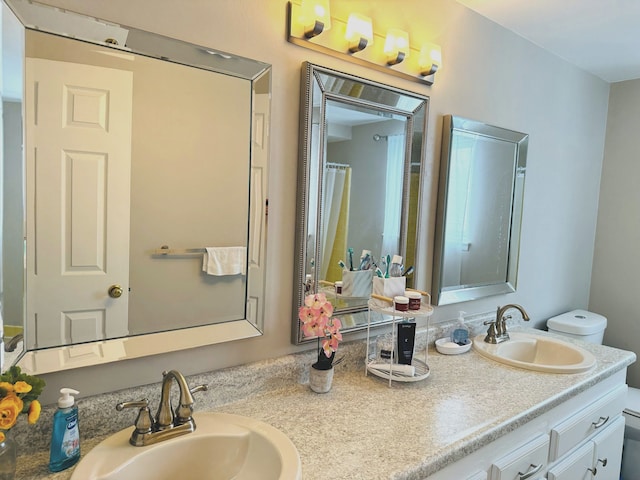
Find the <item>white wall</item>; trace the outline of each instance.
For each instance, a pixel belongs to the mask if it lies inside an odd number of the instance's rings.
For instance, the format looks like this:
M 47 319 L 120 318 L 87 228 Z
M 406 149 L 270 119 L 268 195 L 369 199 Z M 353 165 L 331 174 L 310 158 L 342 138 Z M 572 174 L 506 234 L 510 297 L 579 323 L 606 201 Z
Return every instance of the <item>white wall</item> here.
M 431 88 L 333 59 L 285 42 L 286 0 L 229 0 L 223 1 L 131 0 L 47 0 L 47 3 L 267 62 L 273 65 L 268 272 L 265 335 L 260 338 L 46 376 L 48 386 L 43 401 L 54 402 L 58 387 L 75 386 L 85 395 L 160 380 L 162 369 L 177 368 L 188 374 L 273 357 L 302 349 L 289 344 L 290 330 L 296 190 L 300 65 L 307 60 L 431 96 L 428 155 L 424 178 L 425 187 L 422 237 L 426 242 L 417 261 L 420 277 L 424 285 L 431 262 L 442 114 L 456 114 L 530 134 L 518 292 L 511 295 L 436 309 L 435 321 L 454 318 L 460 308 L 470 313 L 494 310 L 497 305 L 515 301 L 525 306 L 536 323 L 543 324 L 546 317 L 574 308 L 587 307 L 589 292 L 609 85 L 572 66 L 450 0 L 403 0 L 401 9 L 386 0 L 331 2 L 335 13 L 344 17 L 349 9 L 373 16 L 383 30 L 393 24 L 407 29 L 413 39 L 434 41 L 442 46 L 444 66 Z
M 590 302 L 590 309 L 607 317 L 608 325 L 604 340 L 606 344 L 640 353 L 640 307 L 637 300 L 640 289 L 640 254 L 636 251 L 640 244 L 640 151 L 638 147 L 638 120 L 640 116 L 640 79 L 613 84 L 611 88 L 605 150 L 605 161 L 603 166 Z M 628 369 L 628 382 L 631 386 L 640 387 L 640 366 L 637 362 Z

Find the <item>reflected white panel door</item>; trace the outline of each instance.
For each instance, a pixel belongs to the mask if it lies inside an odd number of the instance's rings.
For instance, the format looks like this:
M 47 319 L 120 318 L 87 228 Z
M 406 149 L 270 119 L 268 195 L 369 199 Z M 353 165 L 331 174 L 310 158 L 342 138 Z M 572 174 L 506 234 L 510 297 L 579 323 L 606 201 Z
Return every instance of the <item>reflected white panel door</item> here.
M 266 266 L 267 218 L 268 214 L 267 205 L 267 172 L 269 133 L 268 117 L 270 106 L 270 94 L 253 94 L 253 137 L 250 179 L 251 202 L 250 209 L 249 229 L 250 241 L 247 254 L 248 266 L 248 289 L 246 318 L 258 327 L 258 320 L 263 318 L 265 297 L 263 287 Z
M 122 336 L 127 334 L 129 240 L 129 225 L 132 95 L 132 72 L 40 59 L 28 58 L 26 63 L 27 209 L 27 335 L 29 348 L 39 348 Z M 116 299 L 108 292 L 114 284 L 122 287 L 122 294 Z

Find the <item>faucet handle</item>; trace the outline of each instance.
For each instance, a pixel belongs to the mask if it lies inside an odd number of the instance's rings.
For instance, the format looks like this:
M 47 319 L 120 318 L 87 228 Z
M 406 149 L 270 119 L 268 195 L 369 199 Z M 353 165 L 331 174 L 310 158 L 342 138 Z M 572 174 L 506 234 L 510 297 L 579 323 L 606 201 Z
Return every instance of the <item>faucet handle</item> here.
M 193 394 L 197 392 L 203 391 L 207 391 L 209 388 L 207 384 L 203 384 L 199 385 L 190 389 L 190 393 Z
M 139 401 L 120 402 L 116 406 L 116 410 L 119 411 L 130 408 L 139 408 L 138 415 L 134 425 L 135 427 L 135 433 L 140 434 L 149 433 L 152 431 L 153 421 L 147 399 L 143 399 Z
M 497 337 L 496 325 L 497 321 L 486 321 L 482 323 L 485 325 L 489 325 L 489 327 L 487 331 L 487 334 L 484 340 L 486 343 L 490 343 L 494 344 L 497 343 L 496 337 Z
M 192 422 L 193 403 L 188 404 L 184 404 L 180 403 L 176 408 L 174 414 L 174 422 L 177 424 L 182 424 L 188 422 Z M 197 392 L 204 391 L 208 390 L 208 385 L 202 384 L 189 389 L 189 392 L 191 395 Z

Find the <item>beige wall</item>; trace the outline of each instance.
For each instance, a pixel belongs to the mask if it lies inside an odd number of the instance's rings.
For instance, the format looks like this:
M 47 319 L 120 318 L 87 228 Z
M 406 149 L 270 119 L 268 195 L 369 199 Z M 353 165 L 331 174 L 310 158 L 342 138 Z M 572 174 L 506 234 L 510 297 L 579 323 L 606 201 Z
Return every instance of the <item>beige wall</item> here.
M 344 15 L 347 8 L 373 16 L 383 29 L 393 24 L 406 28 L 414 39 L 435 41 L 442 46 L 444 66 L 433 87 L 422 86 L 303 49 L 285 42 L 286 0 L 225 0 L 219 1 L 131 0 L 47 0 L 47 3 L 267 62 L 273 64 L 269 221 L 269 249 L 265 335 L 260 338 L 47 376 L 48 388 L 44 401 L 54 401 L 60 386 L 75 386 L 85 395 L 159 380 L 163 369 L 176 368 L 192 373 L 273 357 L 301 349 L 289 343 L 291 311 L 296 186 L 300 65 L 307 60 L 431 96 L 428 155 L 426 164 L 421 255 L 417 261 L 424 284 L 431 261 L 442 114 L 456 114 L 531 134 L 526 182 L 520 275 L 516 294 L 436 309 L 435 321 L 455 318 L 460 308 L 470 313 L 494 310 L 499 303 L 516 302 L 526 306 L 535 322 L 542 325 L 547 317 L 576 307 L 587 308 L 609 87 L 606 83 L 572 66 L 450 0 L 402 0 L 402 8 L 387 0 L 332 2 L 335 13 Z
M 607 317 L 608 325 L 604 340 L 606 344 L 640 353 L 640 306 L 636 303 L 640 289 L 640 255 L 636 252 L 640 243 L 640 166 L 638 144 L 638 120 L 640 116 L 640 79 L 612 84 L 610 97 L 605 152 L 605 161 L 603 166 L 590 302 L 590 309 Z M 628 382 L 632 386 L 640 389 L 640 366 L 637 362 L 628 369 Z

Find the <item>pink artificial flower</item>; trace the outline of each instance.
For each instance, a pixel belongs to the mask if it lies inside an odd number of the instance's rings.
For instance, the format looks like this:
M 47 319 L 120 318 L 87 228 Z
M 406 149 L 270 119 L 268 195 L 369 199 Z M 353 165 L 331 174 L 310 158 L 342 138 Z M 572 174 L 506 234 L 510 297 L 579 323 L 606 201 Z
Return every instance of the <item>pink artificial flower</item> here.
M 332 348 L 331 341 L 329 340 L 325 340 L 322 345 L 323 350 L 326 357 L 330 358 L 333 352 L 335 352 L 336 351 Z
M 302 329 L 305 336 L 323 336 L 325 322 L 319 310 L 304 306 L 299 309 L 299 318 L 302 323 Z
M 342 327 L 341 320 L 337 318 L 336 318 L 329 324 L 327 324 L 327 327 L 328 333 L 332 338 L 336 338 L 338 341 L 342 341 L 342 333 L 341 335 L 340 330 Z M 337 347 L 337 342 L 336 344 L 336 349 Z
M 312 308 L 317 309 L 323 306 L 327 301 L 325 293 L 317 293 L 315 294 L 310 294 L 305 297 L 305 305 Z
M 300 307 L 298 316 L 300 320 L 304 323 L 311 322 L 320 316 L 320 312 L 309 307 L 304 306 Z
M 322 345 L 325 354 L 328 358 L 332 353 L 337 351 L 339 342 L 342 340 L 342 335 L 339 331 L 342 325 L 340 319 L 333 319 L 333 321 L 327 323 L 325 327 L 325 334 L 328 338 L 324 341 Z
M 332 316 L 333 312 L 333 305 L 329 302 L 327 300 L 327 302 L 320 306 L 319 310 L 324 317 L 329 318 Z
M 337 351 L 338 345 L 342 338 L 340 331 L 342 324 L 340 319 L 330 319 L 333 312 L 333 307 L 331 302 L 327 301 L 325 294 L 321 293 L 306 295 L 304 305 L 299 308 L 298 317 L 302 323 L 302 331 L 305 337 L 318 337 L 318 342 L 323 337 L 322 345 L 322 349 L 326 357 L 330 358 L 333 353 Z

